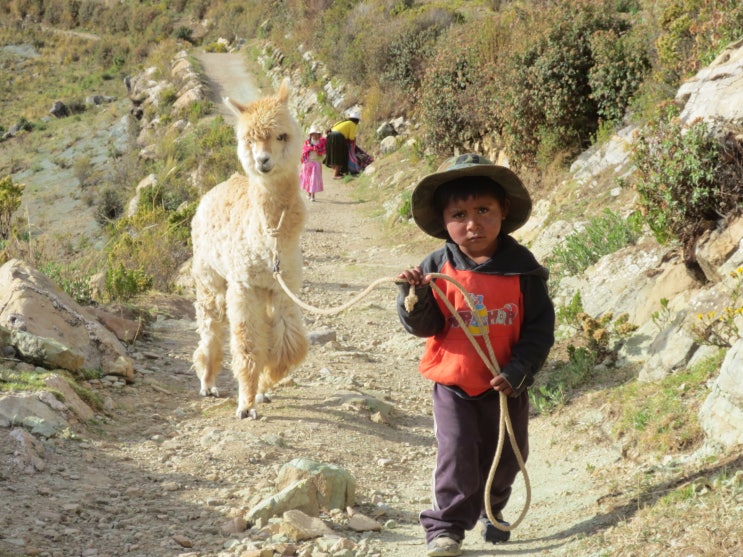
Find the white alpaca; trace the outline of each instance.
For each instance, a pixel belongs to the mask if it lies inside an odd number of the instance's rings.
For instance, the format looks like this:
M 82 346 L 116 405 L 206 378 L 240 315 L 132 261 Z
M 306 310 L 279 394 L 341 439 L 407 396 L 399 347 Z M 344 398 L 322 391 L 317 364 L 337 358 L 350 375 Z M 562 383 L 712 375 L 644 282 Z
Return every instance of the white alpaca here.
M 218 396 L 216 378 L 221 370 L 225 329 L 230 326 L 231 367 L 239 387 L 237 418 L 258 418 L 253 404 L 262 399 L 267 389 L 282 378 L 306 356 L 308 344 L 300 310 L 285 294 L 273 276 L 274 266 L 278 263 L 283 278 L 291 290 L 297 292 L 301 286 L 302 259 L 298 240 L 305 221 L 305 208 L 298 181 L 303 136 L 288 107 L 289 83 L 285 79 L 276 95 L 258 100 L 246 106 L 226 98 L 225 102 L 236 115 L 238 156 L 246 175 L 236 174 L 204 195 L 192 221 L 193 269 L 196 291 L 195 305 L 200 341 L 193 355 L 193 363 L 200 382 L 200 394 Z

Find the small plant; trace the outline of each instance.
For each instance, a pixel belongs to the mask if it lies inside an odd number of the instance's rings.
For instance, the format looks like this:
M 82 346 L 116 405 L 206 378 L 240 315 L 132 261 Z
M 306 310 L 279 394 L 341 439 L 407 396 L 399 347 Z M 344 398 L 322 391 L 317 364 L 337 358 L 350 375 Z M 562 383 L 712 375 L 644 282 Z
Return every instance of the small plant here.
M 651 319 L 654 325 L 661 331 L 665 329 L 669 322 L 671 316 L 669 307 L 668 306 L 670 301 L 666 298 L 661 298 L 660 301 L 661 309 L 652 313 L 651 315 Z
M 692 332 L 699 343 L 709 345 L 723 347 L 731 347 L 736 341 L 742 337 L 743 329 L 743 301 L 741 297 L 743 293 L 743 266 L 729 273 L 734 282 L 729 303 L 722 312 L 711 311 L 697 315 L 697 322 L 692 327 Z
M 554 267 L 558 283 L 560 277 L 578 274 L 596 262 L 603 256 L 614 252 L 635 242 L 639 236 L 642 224 L 638 213 L 633 213 L 623 220 L 620 215 L 606 208 L 602 216 L 591 219 L 584 230 L 572 234 L 567 237 L 562 245 L 555 248 L 549 262 L 551 268 Z
M 595 355 L 596 361 L 602 361 L 617 350 L 616 341 L 620 341 L 637 329 L 637 326 L 629 322 L 629 318 L 628 314 L 622 314 L 615 319 L 610 311 L 595 319 L 588 314 L 582 313 L 578 315 L 581 325 L 583 336 L 588 340 L 589 348 Z
M 12 228 L 11 224 L 13 215 L 20 205 L 25 184 L 17 184 L 13 182 L 12 177 L 9 175 L 0 179 L 0 239 L 7 240 L 10 236 Z
M 106 274 L 105 286 L 107 294 L 112 300 L 119 301 L 124 301 L 129 299 L 136 295 L 149 289 L 152 285 L 152 277 L 141 270 L 137 269 L 133 270 L 126 269 L 120 262 L 118 265 L 111 265 Z
M 543 385 L 529 391 L 529 399 L 532 407 L 538 415 L 548 414 L 561 407 L 567 402 L 567 398 L 564 386 L 559 384 L 553 386 Z
M 578 331 L 580 328 L 580 321 L 579 316 L 584 314 L 584 310 L 580 291 L 577 290 L 570 302 L 565 306 L 558 307 L 556 313 L 559 321 L 564 324 L 572 327 Z
M 78 303 L 84 305 L 90 304 L 92 300 L 90 284 L 86 277 L 80 276 L 79 271 L 69 266 L 62 265 L 56 262 L 49 261 L 38 269 L 45 275 L 56 284 Z

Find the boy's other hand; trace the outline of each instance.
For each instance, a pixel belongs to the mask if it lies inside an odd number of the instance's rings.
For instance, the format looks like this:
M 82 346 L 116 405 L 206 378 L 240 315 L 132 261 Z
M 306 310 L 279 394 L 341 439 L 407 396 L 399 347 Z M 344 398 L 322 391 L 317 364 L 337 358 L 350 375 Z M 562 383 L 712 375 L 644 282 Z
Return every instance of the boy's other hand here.
M 407 281 L 410 285 L 415 286 L 419 286 L 427 284 L 430 282 L 430 275 L 424 275 L 420 267 L 414 267 L 405 270 L 396 277 L 398 278 Z
M 510 397 L 514 395 L 514 390 L 510 384 L 502 375 L 498 375 L 491 380 L 490 383 L 494 390 L 501 392 Z

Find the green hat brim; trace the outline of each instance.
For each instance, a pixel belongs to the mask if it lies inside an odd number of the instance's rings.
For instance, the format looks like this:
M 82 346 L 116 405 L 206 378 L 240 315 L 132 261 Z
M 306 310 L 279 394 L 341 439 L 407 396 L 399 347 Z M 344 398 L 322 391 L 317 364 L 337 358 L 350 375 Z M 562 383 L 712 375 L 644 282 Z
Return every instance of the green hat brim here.
M 455 159 L 454 163 L 448 169 L 431 174 L 423 178 L 415 187 L 412 195 L 411 204 L 413 218 L 419 228 L 431 236 L 442 239 L 449 239 L 440 212 L 436 209 L 434 201 L 435 193 L 440 186 L 464 177 L 475 176 L 488 177 L 501 186 L 510 202 L 508 214 L 502 224 L 501 231 L 505 233 L 511 233 L 525 224 L 531 215 L 532 203 L 530 195 L 517 175 L 507 167 L 496 165 L 478 155 L 474 155 L 474 160 L 481 162 L 464 162 L 457 165 L 456 160 L 473 160 L 473 155 L 463 155 Z

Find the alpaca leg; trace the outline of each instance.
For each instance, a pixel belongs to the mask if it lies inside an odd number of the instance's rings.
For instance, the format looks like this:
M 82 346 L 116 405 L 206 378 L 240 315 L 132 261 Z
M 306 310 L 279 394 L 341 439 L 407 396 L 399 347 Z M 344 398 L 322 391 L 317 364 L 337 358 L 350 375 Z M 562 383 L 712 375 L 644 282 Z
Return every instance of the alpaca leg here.
M 193 355 L 193 363 L 197 376 L 200 381 L 200 396 L 219 396 L 216 379 L 221 369 L 223 357 L 223 348 L 225 325 L 225 301 L 223 292 L 215 289 L 197 280 L 196 285 L 196 293 L 195 310 L 200 341 L 198 346 Z
M 257 418 L 257 413 L 254 407 L 259 377 L 266 363 L 268 348 L 268 326 L 265 313 L 267 290 L 240 286 L 228 288 L 227 307 L 231 332 L 230 342 L 233 374 L 238 383 L 238 406 L 236 412 L 238 418 Z

